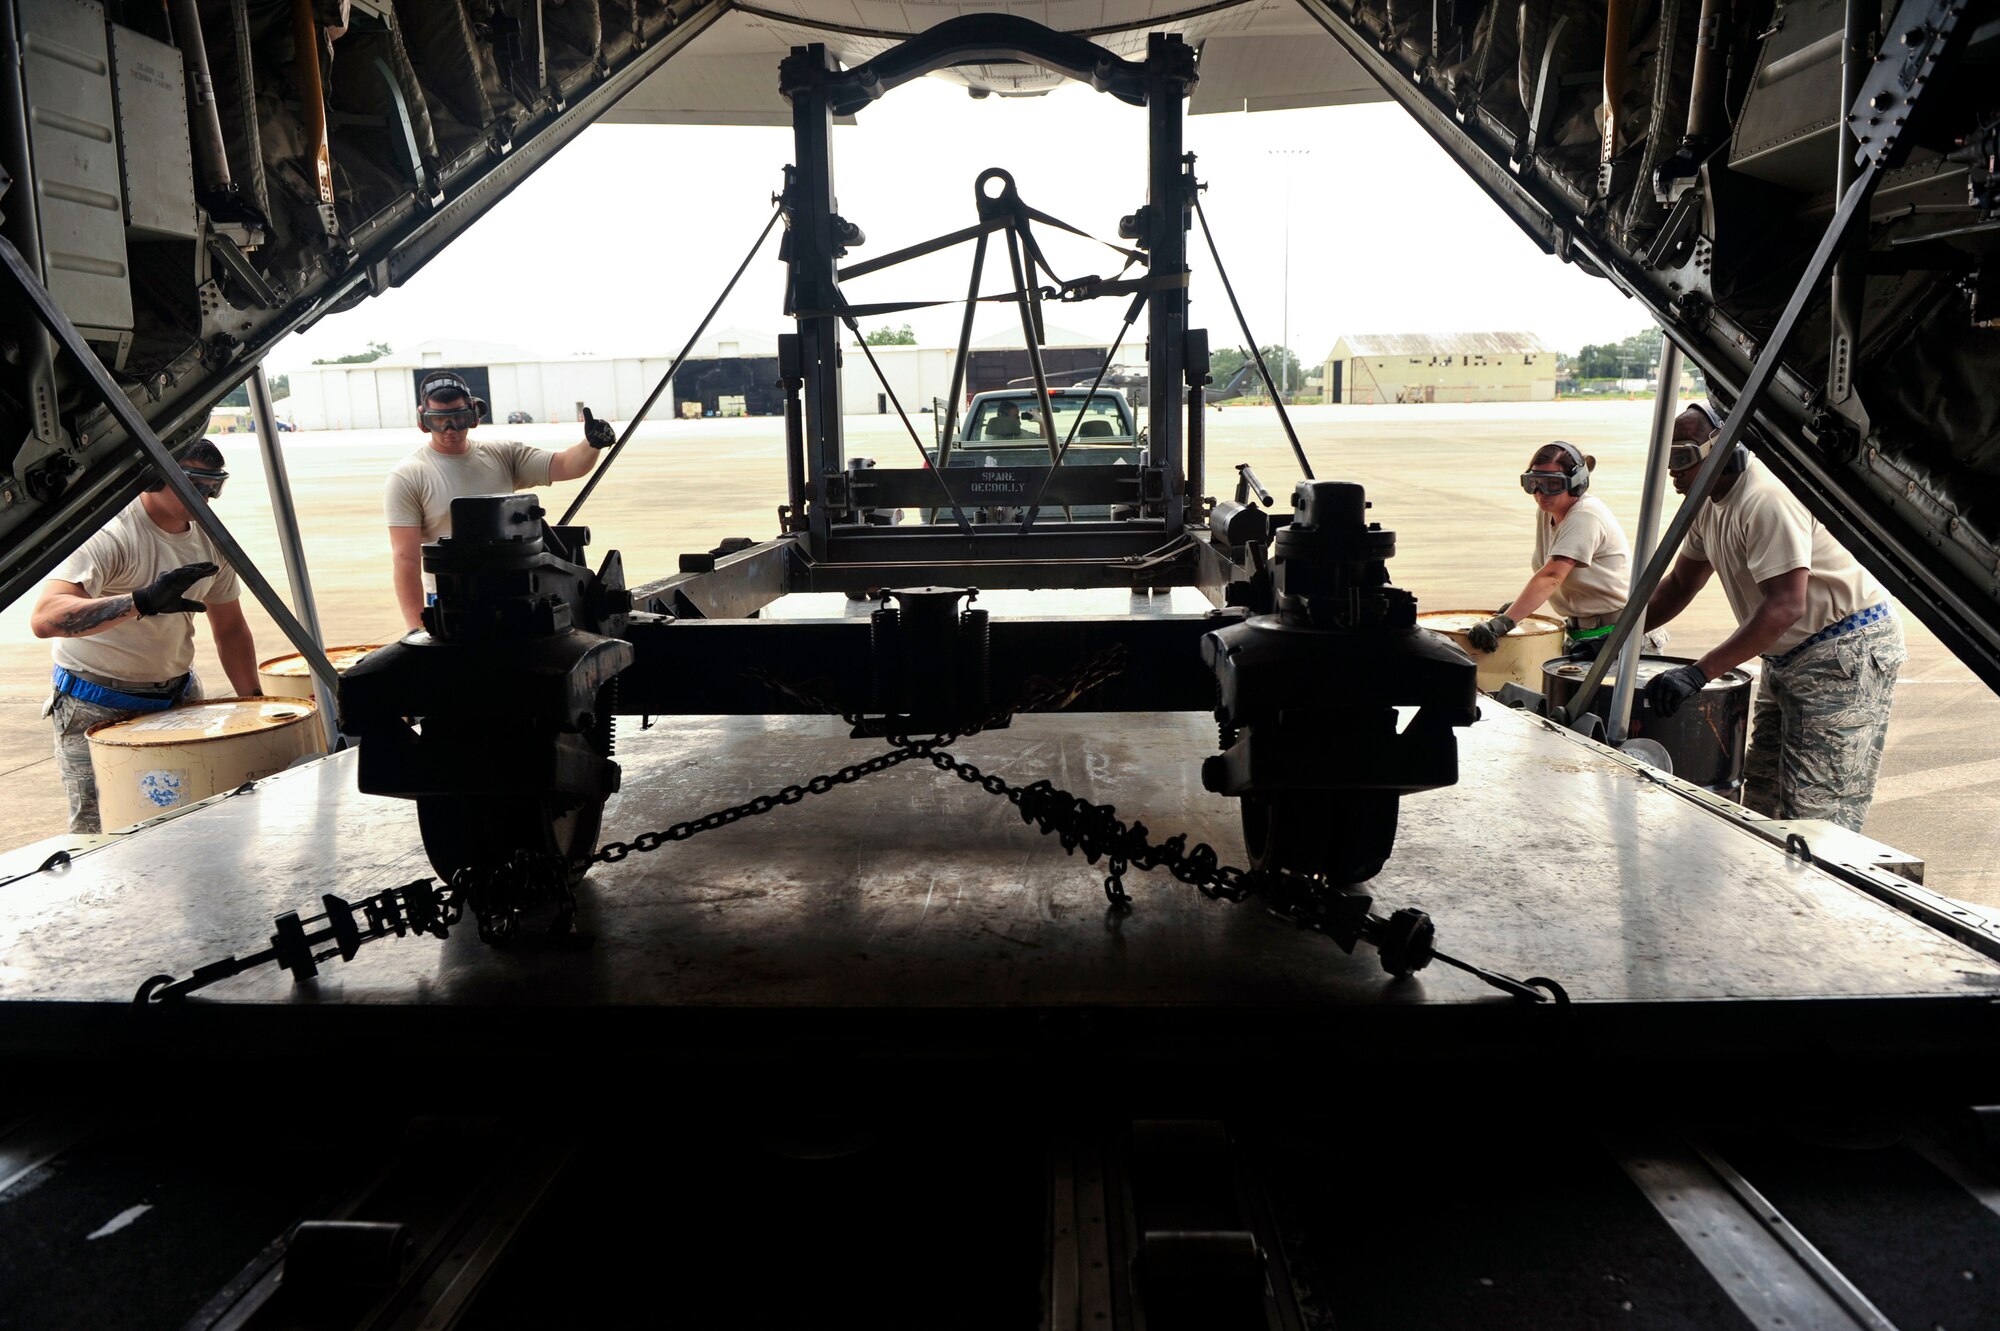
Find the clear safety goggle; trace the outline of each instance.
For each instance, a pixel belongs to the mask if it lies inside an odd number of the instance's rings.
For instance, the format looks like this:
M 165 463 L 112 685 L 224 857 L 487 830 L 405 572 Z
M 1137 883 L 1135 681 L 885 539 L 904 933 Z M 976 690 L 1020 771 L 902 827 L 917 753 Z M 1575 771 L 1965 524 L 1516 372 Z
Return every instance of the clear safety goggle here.
M 229 473 L 225 470 L 196 470 L 184 468 L 184 472 L 194 489 L 206 499 L 215 499 L 221 494 Z
M 478 415 L 475 409 L 467 407 L 445 410 L 423 410 L 420 417 L 431 430 L 468 430 L 477 423 Z
M 1559 472 L 1544 472 L 1531 470 L 1521 474 L 1520 478 L 1522 489 L 1529 494 L 1553 495 L 1566 493 L 1569 487 L 1568 478 Z

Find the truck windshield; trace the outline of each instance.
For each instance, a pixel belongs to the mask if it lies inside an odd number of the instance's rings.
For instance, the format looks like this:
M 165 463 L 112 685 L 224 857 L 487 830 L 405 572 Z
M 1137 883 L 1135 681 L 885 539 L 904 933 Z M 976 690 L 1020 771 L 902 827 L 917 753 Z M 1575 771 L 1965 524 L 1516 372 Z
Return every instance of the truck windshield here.
M 1055 417 L 1053 437 L 1058 443 L 1068 438 L 1080 412 L 1083 422 L 1076 427 L 1075 443 L 1082 444 L 1108 439 L 1130 440 L 1132 434 L 1119 398 L 1101 393 L 1087 398 L 1079 394 L 1054 396 L 1052 403 Z M 964 436 L 967 441 L 1041 439 L 1044 433 L 1038 404 L 1032 397 L 1008 398 L 980 402 Z

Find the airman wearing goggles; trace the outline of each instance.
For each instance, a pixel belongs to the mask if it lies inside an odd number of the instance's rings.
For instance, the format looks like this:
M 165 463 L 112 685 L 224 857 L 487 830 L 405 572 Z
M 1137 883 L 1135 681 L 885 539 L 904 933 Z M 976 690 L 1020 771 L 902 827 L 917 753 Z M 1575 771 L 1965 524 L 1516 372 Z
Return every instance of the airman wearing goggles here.
M 458 371 L 438 370 L 425 375 L 418 388 L 418 425 L 427 437 L 426 445 L 394 468 L 388 478 L 385 508 L 392 552 L 392 585 L 407 629 L 420 628 L 425 605 L 434 598 L 434 583 L 421 569 L 421 546 L 451 535 L 450 506 L 455 498 L 503 493 L 581 477 L 593 469 L 600 451 L 618 441 L 611 422 L 596 419 L 586 407 L 583 412 L 583 440 L 556 452 L 513 441 L 473 440 L 470 434 L 490 415 L 488 404 L 476 395 L 469 379 Z
M 1629 590 L 1630 566 L 1629 544 L 1615 516 L 1603 501 L 1587 494 L 1595 461 L 1573 445 L 1559 440 L 1538 449 L 1520 480 L 1523 491 L 1533 497 L 1537 510 L 1530 578 L 1513 600 L 1467 634 L 1472 648 L 1489 653 L 1524 618 L 1547 605 L 1565 620 L 1566 644 L 1573 653 L 1589 653 L 1612 632 Z
M 161 477 L 51 572 L 30 614 L 35 636 L 53 639 L 53 689 L 42 712 L 53 725 L 57 768 L 68 794 L 71 832 L 100 831 L 97 791 L 85 732 L 91 727 L 202 698 L 202 683 L 193 671 L 195 615 L 207 619 L 224 672 L 237 696 L 260 693 L 252 632 L 240 608 L 238 578 L 176 492 Z M 207 499 L 217 498 L 228 475 L 219 448 L 205 438 L 187 448 L 180 465 L 193 487 Z
M 229 474 L 226 470 L 212 470 L 183 467 L 193 488 L 205 499 L 212 500 L 220 497 Z
M 423 429 L 429 434 L 462 433 L 469 431 L 477 425 L 479 416 L 476 410 L 468 408 L 437 410 L 426 409 L 419 413 Z
M 1711 680 L 1758 655 L 1763 657 L 1742 797 L 1751 810 L 1777 818 L 1824 818 L 1859 831 L 1872 798 L 1892 704 L 1895 678 L 1906 655 L 1899 622 L 1882 589 L 1779 481 L 1738 442 L 1709 499 L 1695 516 L 1675 563 L 1648 603 L 1647 623 L 1665 623 L 1683 611 L 1710 578 L 1718 573 L 1738 628 L 1698 660 L 1655 676 L 1646 687 L 1646 701 L 1658 715 L 1670 715 Z M 1684 495 L 1719 440 L 1722 419 L 1707 403 L 1697 403 L 1676 419 L 1669 458 L 1675 489 Z

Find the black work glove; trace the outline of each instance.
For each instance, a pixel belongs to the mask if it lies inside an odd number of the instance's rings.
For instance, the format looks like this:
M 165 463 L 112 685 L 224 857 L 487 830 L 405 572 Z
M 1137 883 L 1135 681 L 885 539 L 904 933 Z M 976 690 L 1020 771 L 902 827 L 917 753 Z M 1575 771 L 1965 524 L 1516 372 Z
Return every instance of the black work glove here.
M 1686 700 L 1701 691 L 1709 679 L 1698 664 L 1688 663 L 1657 675 L 1644 688 L 1645 699 L 1655 715 L 1664 718 L 1671 717 Z
M 1467 634 L 1469 643 L 1474 649 L 1484 653 L 1490 653 L 1497 650 L 1500 638 L 1511 632 L 1516 626 L 1516 621 L 1504 613 L 1496 613 L 1493 617 L 1472 627 Z
M 617 442 L 617 432 L 611 421 L 595 419 L 590 410 L 586 407 L 583 411 L 584 439 L 595 449 L 602 449 L 611 446 Z
M 185 598 L 185 593 L 193 584 L 218 573 L 218 565 L 212 562 L 200 562 L 179 567 L 162 575 L 153 582 L 134 591 L 131 596 L 140 617 L 185 612 L 206 613 L 206 604 Z

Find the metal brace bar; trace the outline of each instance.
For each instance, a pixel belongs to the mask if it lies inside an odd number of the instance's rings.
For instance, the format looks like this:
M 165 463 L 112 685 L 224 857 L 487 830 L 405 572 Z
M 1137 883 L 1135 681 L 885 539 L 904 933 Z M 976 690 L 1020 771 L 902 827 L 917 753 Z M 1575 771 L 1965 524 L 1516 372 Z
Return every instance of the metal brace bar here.
M 276 426 L 275 412 L 264 367 L 259 363 L 247 382 L 279 543 L 297 612 L 316 643 L 323 649 L 326 638 L 317 614 L 297 513 Z M 322 675 L 315 672 L 313 676 L 319 697 L 318 715 L 330 752 L 339 747 L 338 678 L 330 674 Z
M 1671 337 L 1663 337 L 1663 350 L 1642 493 L 1640 518 L 1635 549 L 1642 564 L 1651 558 L 1656 544 L 1665 490 L 1669 482 L 1668 462 L 1683 358 L 1681 348 Z M 1616 747 L 1627 739 L 1641 647 L 1636 646 L 1622 655 L 1607 723 L 1606 741 Z M 1635 639 L 1645 632 L 1643 603 L 1634 630 Z
M 964 385 L 971 334 L 975 317 L 989 235 L 982 230 L 975 247 L 962 325 L 955 356 L 945 426 L 940 443 L 936 466 L 941 469 L 947 465 L 958 425 L 959 400 Z
M 186 476 L 185 472 L 117 384 L 45 287 L 35 278 L 21 254 L 11 242 L 0 236 L 0 261 L 34 308 L 37 318 L 88 376 L 95 393 L 156 466 L 194 520 L 212 540 L 317 677 L 333 678 L 337 674 L 317 641 L 291 611 Z

